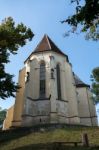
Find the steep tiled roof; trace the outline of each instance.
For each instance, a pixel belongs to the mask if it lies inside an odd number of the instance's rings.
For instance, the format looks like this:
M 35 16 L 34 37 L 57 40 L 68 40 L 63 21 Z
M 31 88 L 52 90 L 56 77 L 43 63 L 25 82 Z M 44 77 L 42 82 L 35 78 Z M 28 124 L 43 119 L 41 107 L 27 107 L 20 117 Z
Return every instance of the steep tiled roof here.
M 77 87 L 91 87 L 89 85 L 84 83 L 76 74 L 74 74 L 74 78 L 76 86 Z
M 68 56 L 63 53 L 55 44 L 47 35 L 44 35 L 44 36 L 41 41 L 37 46 L 35 49 L 26 60 L 26 61 L 30 58 L 32 54 L 37 53 L 49 51 L 52 51 L 58 53 L 67 57 L 68 60 Z

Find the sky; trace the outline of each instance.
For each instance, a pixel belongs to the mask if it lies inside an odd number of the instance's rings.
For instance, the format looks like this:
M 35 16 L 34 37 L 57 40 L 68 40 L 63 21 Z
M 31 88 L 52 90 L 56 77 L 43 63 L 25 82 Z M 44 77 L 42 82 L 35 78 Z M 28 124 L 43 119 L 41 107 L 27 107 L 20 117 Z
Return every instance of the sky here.
M 10 74 L 14 74 L 14 81 L 18 83 L 18 73 L 20 69 L 24 66 L 24 61 L 30 54 L 35 48 L 42 38 L 44 34 L 47 34 L 54 42 L 64 53 L 68 55 L 69 59 L 73 66 L 73 70 L 82 80 L 88 84 L 91 84 L 90 77 L 93 68 L 99 66 L 99 46 L 98 42 L 88 41 L 86 41 L 83 34 L 78 34 L 80 35 L 73 34 L 68 37 L 63 37 L 64 34 L 67 30 L 67 25 L 65 24 L 61 24 L 60 21 L 64 20 L 67 16 L 71 15 L 74 11 L 74 7 L 70 4 L 70 0 L 0 0 L 0 22 L 5 18 L 11 16 L 14 20 L 16 24 L 23 22 L 27 27 L 30 27 L 35 35 L 32 41 L 27 43 L 26 46 L 23 47 L 19 49 L 18 54 L 13 56 L 12 54 L 10 57 L 10 63 L 6 65 L 6 71 L 12 73 Z M 15 98 L 9 98 L 5 100 L 0 100 L 0 105 L 2 108 L 6 108 L 8 109 L 12 104 L 13 106 Z M 97 106 L 98 110 L 99 106 Z

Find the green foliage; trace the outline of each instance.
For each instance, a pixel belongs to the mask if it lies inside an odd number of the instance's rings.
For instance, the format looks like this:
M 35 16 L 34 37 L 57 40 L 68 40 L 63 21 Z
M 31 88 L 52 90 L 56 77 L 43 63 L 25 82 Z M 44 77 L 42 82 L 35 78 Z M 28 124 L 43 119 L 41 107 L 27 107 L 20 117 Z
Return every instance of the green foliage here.
M 4 120 L 6 116 L 6 110 L 4 109 L 5 110 L 0 110 L 0 125 L 2 125 Z
M 9 57 L 11 53 L 13 54 L 17 54 L 18 48 L 24 46 L 27 42 L 27 40 L 31 41 L 34 35 L 30 28 L 28 28 L 22 23 L 21 23 L 16 26 L 14 20 L 10 17 L 8 18 L 6 18 L 0 25 L 0 98 L 5 99 L 9 97 L 10 96 L 15 96 L 15 92 L 20 88 L 19 85 L 15 84 L 12 79 L 13 79 L 13 75 L 11 75 L 5 71 L 5 65 L 10 62 Z
M 76 32 L 78 27 L 79 27 L 81 32 L 86 32 L 86 39 L 88 39 L 99 40 L 99 0 L 83 0 L 85 1 L 77 0 L 71 0 L 71 4 L 72 3 L 76 2 L 75 13 L 71 16 L 70 16 L 65 20 L 61 22 L 64 23 L 64 22 L 69 24 L 72 27 L 71 32 Z M 84 2 L 84 4 L 81 4 L 81 2 Z
M 92 77 L 91 75 L 92 81 L 92 91 L 94 95 L 93 98 L 95 102 L 95 103 L 99 103 L 99 67 L 95 68 L 92 72 Z

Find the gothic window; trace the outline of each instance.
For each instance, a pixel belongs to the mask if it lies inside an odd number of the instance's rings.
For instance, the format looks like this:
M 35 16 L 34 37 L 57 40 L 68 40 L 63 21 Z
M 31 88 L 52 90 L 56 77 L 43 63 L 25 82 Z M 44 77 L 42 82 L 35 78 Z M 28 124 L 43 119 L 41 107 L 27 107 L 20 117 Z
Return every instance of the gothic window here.
M 58 99 L 61 99 L 61 86 L 60 73 L 60 65 L 58 63 L 56 67 L 57 79 L 57 93 Z
M 45 78 L 45 62 L 41 62 L 40 67 L 40 96 L 41 98 L 45 97 L 45 83 L 46 85 Z

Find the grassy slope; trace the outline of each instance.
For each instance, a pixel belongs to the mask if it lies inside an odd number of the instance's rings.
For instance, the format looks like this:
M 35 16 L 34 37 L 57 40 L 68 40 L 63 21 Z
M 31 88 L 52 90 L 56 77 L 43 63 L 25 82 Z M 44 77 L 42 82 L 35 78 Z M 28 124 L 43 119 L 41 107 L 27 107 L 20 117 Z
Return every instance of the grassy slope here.
M 25 134 L 25 133 L 18 131 L 16 132 L 6 133 L 3 135 L 1 136 L 0 134 L 0 140 L 4 139 L 4 141 L 0 143 L 0 150 L 14 150 L 12 149 L 19 150 L 33 150 L 31 149 L 36 150 L 34 149 L 38 150 L 41 147 L 42 147 L 42 143 L 46 147 L 46 143 L 48 143 L 56 141 L 81 141 L 82 132 L 83 133 L 88 133 L 89 140 L 91 145 L 99 145 L 99 128 L 66 128 L 64 129 L 58 129 L 51 131 L 46 131 L 42 133 L 40 132 L 30 132 Z M 50 144 L 47 144 L 49 147 L 50 148 Z M 44 148 L 41 149 L 44 150 Z M 77 150 L 77 149 L 78 148 L 74 149 Z M 38 146 L 39 148 L 37 148 Z M 69 150 L 69 147 L 68 149 Z M 71 147 L 70 149 L 71 150 Z M 99 148 L 97 149 L 98 150 Z

